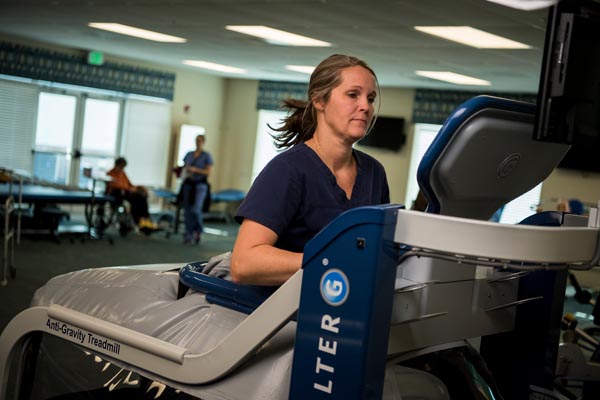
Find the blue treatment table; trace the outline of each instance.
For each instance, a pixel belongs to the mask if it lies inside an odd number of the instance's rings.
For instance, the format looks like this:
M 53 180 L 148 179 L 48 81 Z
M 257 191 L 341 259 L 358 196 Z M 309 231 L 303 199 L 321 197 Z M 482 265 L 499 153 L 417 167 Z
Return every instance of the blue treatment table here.
M 4 258 L 2 278 L 0 284 L 7 285 L 7 277 L 9 273 L 14 278 L 16 274 L 12 253 L 14 242 L 20 243 L 23 204 L 28 204 L 41 209 L 48 204 L 85 204 L 85 213 L 87 226 L 86 233 L 90 234 L 91 225 L 95 203 L 113 201 L 112 197 L 96 194 L 90 191 L 80 190 L 70 190 L 32 184 L 15 184 L 5 183 L 0 185 L 0 203 L 5 204 L 5 213 Z M 44 210 L 40 212 L 54 221 L 64 215 L 60 210 Z M 12 220 L 11 216 L 17 217 Z M 51 230 L 52 234 L 56 233 Z
M 29 204 L 35 207 L 42 207 L 47 204 L 79 204 L 85 206 L 85 210 L 86 222 L 88 226 L 88 234 L 91 227 L 94 210 L 94 206 L 99 203 L 112 202 L 113 197 L 102 194 L 98 194 L 91 191 L 83 190 L 72 190 L 52 187 L 32 184 L 25 184 L 20 187 L 17 185 L 13 185 L 12 192 L 7 183 L 0 186 L 0 201 L 5 202 L 12 194 L 13 202 L 19 206 L 23 204 Z M 21 221 L 21 213 L 17 211 L 17 242 L 19 242 Z
M 104 195 L 94 194 L 92 192 L 83 190 L 69 190 L 37 185 L 29 185 L 25 184 L 22 188 L 21 194 L 16 186 L 13 189 L 13 198 L 18 202 L 35 204 L 38 203 L 51 203 L 74 204 L 88 204 L 96 202 L 112 201 L 112 197 Z M 0 185 L 0 201 L 4 201 L 9 195 L 9 190 L 8 185 Z

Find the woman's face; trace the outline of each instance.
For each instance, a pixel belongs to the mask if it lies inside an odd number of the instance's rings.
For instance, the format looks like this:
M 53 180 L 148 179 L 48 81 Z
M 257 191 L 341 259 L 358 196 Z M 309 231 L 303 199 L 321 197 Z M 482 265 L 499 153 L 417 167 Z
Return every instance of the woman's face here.
M 361 66 L 347 67 L 341 71 L 341 83 L 333 89 L 327 102 L 317 104 L 317 108 L 323 109 L 318 115 L 318 125 L 317 130 L 324 133 L 329 132 L 351 144 L 356 142 L 364 137 L 373 117 L 374 111 L 374 104 L 377 93 L 375 79 L 371 72 Z
M 203 136 L 199 135 L 198 135 L 195 140 L 196 142 L 196 148 L 200 150 L 201 149 L 202 149 L 204 144 L 205 138 Z

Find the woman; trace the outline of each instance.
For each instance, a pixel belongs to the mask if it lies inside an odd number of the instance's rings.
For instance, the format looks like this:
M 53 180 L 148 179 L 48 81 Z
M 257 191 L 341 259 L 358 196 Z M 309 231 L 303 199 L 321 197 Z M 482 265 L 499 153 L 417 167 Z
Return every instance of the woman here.
M 201 234 L 203 231 L 203 218 L 202 214 L 203 206 L 205 200 L 208 192 L 208 178 L 213 164 L 213 160 L 210 154 L 202 149 L 206 140 L 204 135 L 197 135 L 195 140 L 196 144 L 196 149 L 186 154 L 184 158 L 184 165 L 185 179 L 182 185 L 181 191 L 184 210 L 185 227 L 184 240 L 184 244 L 189 244 L 193 242 L 199 244 L 201 240 Z
M 353 144 L 365 136 L 372 125 L 378 86 L 375 74 L 366 63 L 354 57 L 343 55 L 333 55 L 321 62 L 311 75 L 308 90 L 308 101 L 288 99 L 284 104 L 290 111 L 276 138 L 278 148 L 290 148 L 274 158 L 257 177 L 235 217 L 241 224 L 232 254 L 231 265 L 232 280 L 239 283 L 267 285 L 281 285 L 301 267 L 304 245 L 331 220 L 346 210 L 359 206 L 389 203 L 389 190 L 384 169 L 380 163 L 366 154 L 352 148 Z

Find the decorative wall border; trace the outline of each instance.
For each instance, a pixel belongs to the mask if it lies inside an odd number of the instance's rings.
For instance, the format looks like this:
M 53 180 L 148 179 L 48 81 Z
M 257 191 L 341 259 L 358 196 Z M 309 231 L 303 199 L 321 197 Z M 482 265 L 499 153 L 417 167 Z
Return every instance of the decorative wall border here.
M 537 103 L 537 94 L 523 93 L 474 92 L 470 91 L 452 91 L 424 89 L 417 89 L 415 92 L 415 98 L 413 112 L 413 123 L 419 123 L 442 124 L 450 114 L 454 110 L 465 101 L 475 96 L 484 94 L 528 102 L 533 103 Z
M 286 98 L 302 99 L 307 100 L 307 91 L 308 85 L 304 83 L 265 81 L 261 80 L 259 84 L 256 107 L 257 110 L 281 110 L 282 102 Z
M 107 62 L 100 66 L 96 66 L 87 64 L 87 55 L 78 56 L 65 53 L 5 42 L 0 42 L 0 74 L 15 76 L 60 83 L 90 87 L 162 98 L 173 100 L 175 74 L 115 63 Z

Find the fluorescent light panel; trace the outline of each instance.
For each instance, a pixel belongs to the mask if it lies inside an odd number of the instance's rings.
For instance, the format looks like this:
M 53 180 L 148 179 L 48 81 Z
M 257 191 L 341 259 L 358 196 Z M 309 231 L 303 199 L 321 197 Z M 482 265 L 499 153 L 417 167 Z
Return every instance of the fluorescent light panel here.
M 173 36 L 151 31 L 133 27 L 116 23 L 101 23 L 93 22 L 88 24 L 90 27 L 104 30 L 148 40 L 160 42 L 183 43 L 187 41 L 187 39 Z
M 415 73 L 418 75 L 438 80 L 452 83 L 462 85 L 490 86 L 492 84 L 488 81 L 455 73 L 451 72 L 443 71 L 416 71 Z
M 196 60 L 184 60 L 183 63 L 184 64 L 200 68 L 212 70 L 221 72 L 232 73 L 245 73 L 246 70 L 239 68 L 204 61 Z
M 331 43 L 326 42 L 295 34 L 288 32 L 279 30 L 265 26 L 228 25 L 225 28 L 229 30 L 244 34 L 261 38 L 272 44 L 295 46 L 320 47 L 330 47 Z
M 558 2 L 558 0 L 529 0 L 525 1 L 521 0 L 486 0 L 493 3 L 494 3 L 521 10 L 529 11 L 544 8 L 550 7 Z
M 531 48 L 531 46 L 502 37 L 477 29 L 467 26 L 415 26 L 414 29 L 429 34 L 470 46 L 482 49 L 526 49 Z
M 307 74 L 312 74 L 315 68 L 314 66 L 309 66 L 291 65 L 287 65 L 285 68 L 292 71 L 299 72 Z

